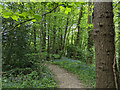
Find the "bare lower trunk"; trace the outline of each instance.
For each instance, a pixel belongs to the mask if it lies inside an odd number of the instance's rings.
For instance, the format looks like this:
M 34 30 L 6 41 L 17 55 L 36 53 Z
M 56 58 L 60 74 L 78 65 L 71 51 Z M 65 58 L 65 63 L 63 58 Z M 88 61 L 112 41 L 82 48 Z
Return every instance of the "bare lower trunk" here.
M 96 88 L 114 88 L 116 87 L 115 84 L 116 81 L 115 81 L 113 69 L 115 50 L 114 38 L 115 34 L 114 28 L 113 17 L 113 9 L 112 2 L 95 2 L 94 5 L 94 12 L 93 16 L 94 20 L 94 29 L 95 45 L 95 52 L 96 68 Z

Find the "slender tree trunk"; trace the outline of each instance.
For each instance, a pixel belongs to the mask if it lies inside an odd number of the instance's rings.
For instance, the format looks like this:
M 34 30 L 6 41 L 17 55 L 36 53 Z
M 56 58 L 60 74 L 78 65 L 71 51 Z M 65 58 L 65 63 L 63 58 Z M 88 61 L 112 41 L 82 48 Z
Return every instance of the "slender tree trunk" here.
M 118 46 L 118 62 L 119 74 L 119 78 L 120 76 L 120 20 L 118 23 L 119 34 L 118 32 L 119 36 L 118 39 L 119 37 Z M 118 14 L 119 16 L 120 19 L 120 13 Z M 119 84 L 120 82 L 120 77 L 119 79 Z M 119 85 L 119 90 L 120 88 L 120 83 Z M 120 12 L 120 8 L 118 8 L 119 10 Z
M 69 38 L 68 40 L 69 37 L 71 28 L 73 24 L 72 24 L 69 28 L 68 31 L 69 29 L 67 36 L 67 40 L 66 38 L 67 43 L 66 43 L 68 46 L 69 42 Z M 73 23 L 73 19 L 72 22 Z
M 87 62 L 88 64 L 92 64 L 93 56 L 93 48 L 92 50 L 93 44 L 93 30 L 91 30 L 92 28 L 91 29 L 89 25 L 88 29 L 89 30 L 88 33 L 88 51 L 89 53 L 87 58 Z M 88 5 L 89 3 L 88 12 L 90 12 L 89 14 L 91 13 L 91 3 L 92 3 L 91 0 L 89 0 L 89 1 Z M 91 17 L 91 16 L 92 15 L 88 15 L 88 24 L 90 24 L 88 25 L 92 24 Z
M 42 34 L 41 36 L 42 32 L 42 28 L 41 26 L 40 33 L 40 46 L 39 57 L 38 61 L 39 65 L 38 66 L 39 70 L 38 68 L 39 76 L 41 72 L 40 73 L 41 69 L 41 67 L 40 69 L 42 58 L 41 59 L 42 53 Z M 42 22 L 41 23 L 42 25 Z
M 44 15 L 44 37 L 43 41 L 44 45 L 44 49 L 46 49 L 46 15 Z M 46 6 L 45 5 L 45 7 L 46 7 Z
M 74 35 L 73 30 L 72 28 L 72 34 L 71 41 L 71 45 L 73 45 L 73 33 Z
M 42 29 L 43 27 L 42 32 L 42 38 L 43 36 L 42 41 L 42 52 L 45 52 L 46 50 L 46 15 L 45 15 L 43 16 L 42 17 L 43 20 Z M 44 8 L 45 10 L 46 6 L 44 3 Z M 45 14 L 45 11 L 44 12 Z
M 37 52 L 36 45 L 36 28 L 34 26 L 33 30 L 34 28 L 34 52 L 36 53 Z
M 56 41 L 55 43 L 56 39 L 55 41 L 56 37 L 56 16 L 54 16 L 54 20 L 53 33 L 53 40 L 52 53 L 52 59 L 54 60 L 55 48 Z M 54 12 L 55 14 L 56 10 L 55 8 Z M 54 6 L 56 7 L 56 5 Z
M 49 17 L 48 30 L 48 41 L 47 54 L 47 61 L 49 61 L 49 56 L 50 50 L 49 52 L 50 48 L 49 42 L 50 40 L 50 34 L 49 36 L 50 32 L 49 34 L 50 24 L 50 17 Z
M 67 24 L 66 25 L 64 38 L 62 47 L 60 57 L 61 58 L 64 52 L 65 41 L 67 32 L 69 22 L 69 18 L 67 18 Z
M 2 32 L 1 34 L 2 29 L 0 28 L 0 71 L 1 77 L 0 75 L 1 82 L 0 80 L 1 85 L 0 83 L 0 87 L 2 90 L 2 72 L 1 74 L 2 70 Z M 1 16 L 3 15 L 0 14 L 1 15 L 0 18 L 0 27 L 3 27 L 2 26 L 2 17 Z
M 43 15 L 42 18 L 40 29 L 40 61 L 41 59 L 41 55 L 43 51 L 42 48 L 43 50 Z
M 79 17 L 78 22 L 77 28 L 78 27 L 77 39 L 75 47 L 76 46 L 75 54 L 74 55 L 74 59 L 76 59 L 78 46 L 79 41 L 80 29 L 80 23 L 82 15 L 83 6 L 81 6 Z
M 58 54 L 61 55 L 62 47 L 63 37 L 62 33 L 62 29 L 60 28 L 59 27 L 60 39 L 59 41 L 58 39 Z M 59 58 L 61 58 L 60 56 Z
M 60 27 L 61 33 L 61 52 L 62 50 L 62 46 L 63 42 L 62 44 L 63 40 L 62 29 Z
M 36 27 L 34 25 L 36 24 L 33 25 L 34 35 L 34 52 L 36 53 L 37 52 L 36 43 Z M 33 8 L 35 9 L 35 4 L 33 4 Z M 34 13 L 36 14 L 35 10 Z M 32 6 L 31 9 L 32 11 Z
M 42 30 L 42 38 L 43 36 L 42 43 L 42 52 L 45 52 L 46 44 L 46 29 L 45 22 L 46 24 L 45 17 L 44 15 L 44 28 L 43 26 L 44 30 Z
M 59 27 L 58 38 L 58 53 L 59 55 L 60 46 L 60 42 L 59 44 L 60 40 L 60 29 Z
M 110 2 L 95 2 L 94 5 L 94 12 L 93 16 L 94 20 L 93 23 L 94 21 L 94 28 L 95 50 L 96 69 L 96 88 L 114 88 L 118 85 L 116 85 L 115 77 L 116 77 L 113 71 L 114 71 L 113 67 L 115 56 L 115 46 L 114 41 L 115 33 L 113 19 L 113 10 L 112 1 Z
M 68 51 L 68 47 L 67 47 L 69 44 L 69 37 L 71 28 L 73 24 L 72 23 L 70 27 L 69 27 L 67 36 L 66 41 L 66 46 L 65 44 L 66 48 L 65 49 L 66 53 L 68 53 L 67 49 Z M 69 22 L 70 22 L 70 21 L 69 20 Z M 73 22 L 73 21 L 72 20 L 72 22 Z M 66 55 L 67 57 L 67 54 Z
M 40 33 L 40 59 L 41 61 L 41 57 L 42 47 L 42 38 L 41 35 L 42 37 L 41 33 L 42 34 L 41 30 L 42 32 L 42 28 L 41 26 Z
M 59 27 L 58 34 L 58 43 L 57 41 L 58 45 L 58 51 L 57 51 L 60 56 L 61 44 L 61 29 Z

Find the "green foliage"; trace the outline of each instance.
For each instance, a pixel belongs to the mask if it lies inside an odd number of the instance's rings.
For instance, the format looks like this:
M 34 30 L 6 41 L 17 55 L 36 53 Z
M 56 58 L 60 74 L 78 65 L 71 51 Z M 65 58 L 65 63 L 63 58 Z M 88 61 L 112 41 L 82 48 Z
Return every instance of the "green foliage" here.
M 26 54 L 29 50 L 29 46 L 26 44 L 28 44 L 27 40 L 28 38 L 27 34 L 27 30 L 24 29 L 27 28 L 26 26 L 22 25 L 21 26 L 13 31 L 13 30 L 9 32 L 4 32 L 3 35 L 2 40 L 3 44 L 2 42 L 3 48 L 2 47 L 3 51 L 2 49 L 3 53 L 3 71 L 12 69 L 17 67 L 21 67 L 23 66 L 24 68 L 25 62 L 29 61 L 24 59 L 26 59 L 25 53 Z M 2 26 L 4 31 L 8 31 L 8 28 L 11 28 L 11 25 L 13 25 L 14 21 L 10 18 L 7 19 L 3 18 L 3 22 Z
M 93 24 L 88 24 L 88 15 L 92 15 L 93 10 L 92 11 L 88 11 L 88 3 L 86 2 L 29 2 L 31 3 L 23 2 L 4 2 L 6 3 L 1 3 L 1 7 L 0 12 L 2 12 L 2 32 L 3 30 L 2 39 L 2 45 L 3 71 L 7 72 L 8 73 L 6 74 L 11 73 L 13 74 L 7 76 L 7 75 L 3 77 L 3 87 L 17 87 L 21 88 L 26 87 L 36 87 L 37 83 L 39 87 L 54 87 L 55 83 L 51 76 L 50 72 L 44 67 L 40 66 L 41 67 L 40 72 L 42 73 L 37 73 L 39 72 L 38 67 L 39 69 L 39 55 L 41 55 L 40 60 L 45 61 L 48 56 L 47 47 L 49 43 L 49 60 L 53 60 L 53 55 L 55 59 L 59 59 L 61 52 L 63 52 L 63 55 L 68 57 L 69 58 L 73 58 L 76 50 L 77 50 L 77 54 L 76 58 L 77 60 L 81 60 L 83 62 L 68 62 L 68 60 L 59 62 L 55 61 L 54 63 L 59 65 L 74 73 L 77 73 L 82 81 L 92 87 L 95 87 L 95 71 L 93 66 L 89 66 L 86 64 L 87 58 L 90 54 L 87 49 L 88 47 L 88 31 L 94 30 L 93 29 Z M 116 37 L 120 36 L 119 32 L 118 25 L 117 25 L 120 20 L 120 14 L 119 16 L 120 11 L 119 8 L 120 4 L 119 3 L 116 7 L 116 3 L 113 3 L 114 11 L 114 20 L 116 32 Z M 80 22 L 80 26 L 79 41 L 77 48 L 76 46 L 77 36 L 78 30 L 77 25 L 79 17 L 80 9 L 81 6 L 83 6 L 83 11 L 82 9 L 83 14 Z M 65 42 L 63 42 L 65 33 L 67 18 L 69 18 L 68 21 L 68 29 L 66 35 Z M 116 43 L 116 48 L 118 54 L 119 50 L 118 52 L 119 44 L 119 43 Z M 65 50 L 62 50 L 63 43 L 65 43 Z M 48 34 L 50 39 L 48 44 Z M 57 4 L 59 6 L 55 9 L 54 9 Z M 95 51 L 93 46 L 91 50 Z M 93 5 L 91 5 L 91 9 L 93 9 Z M 42 53 L 40 52 L 40 48 L 42 49 Z M 34 18 L 33 21 L 29 19 Z M 91 29 L 87 30 L 89 26 Z M 53 49 L 53 42 L 55 43 Z M 18 24 L 18 26 L 14 28 L 17 24 Z M 37 51 L 34 51 L 36 47 Z M 52 55 L 53 51 L 55 51 L 54 54 L 53 53 Z M 93 51 L 93 56 L 95 55 Z M 119 56 L 117 53 L 117 58 Z M 50 76 L 48 79 L 49 74 Z M 34 80 L 29 80 L 32 79 Z
M 66 57 L 67 56 L 69 58 L 73 58 L 74 56 L 74 54 L 77 47 L 77 53 L 76 59 L 79 60 L 83 60 L 81 61 L 86 62 L 87 50 L 86 51 L 83 46 L 83 49 L 78 46 L 79 47 L 73 46 L 75 45 L 69 45 L 66 47 L 67 53 Z
M 72 58 L 73 58 L 75 50 L 75 46 L 71 45 L 69 45 L 65 48 L 67 48 L 67 57 Z
M 28 68 L 22 69 L 16 69 L 21 72 L 18 74 L 17 75 L 16 70 L 12 70 L 8 72 L 6 73 L 8 74 L 3 74 L 2 81 L 2 87 L 5 88 L 45 88 L 52 87 L 56 87 L 56 82 L 53 77 L 53 74 L 49 71 L 51 70 L 48 70 L 45 66 L 41 66 L 41 71 L 40 71 L 41 73 L 39 74 L 37 69 L 32 70 L 33 69 Z M 25 72 L 30 72 L 27 70 L 31 70 L 32 71 L 29 73 L 25 74 Z M 14 74 L 12 73 L 16 73 L 16 75 Z
M 40 20 L 43 18 L 38 14 L 35 14 L 34 17 L 35 19 Z

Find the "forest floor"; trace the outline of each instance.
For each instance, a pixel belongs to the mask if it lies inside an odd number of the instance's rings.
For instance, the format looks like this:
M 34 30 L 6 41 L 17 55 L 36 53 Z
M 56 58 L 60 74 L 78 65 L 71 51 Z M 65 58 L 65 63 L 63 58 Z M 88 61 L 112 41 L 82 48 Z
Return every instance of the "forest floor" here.
M 85 88 L 86 86 L 82 84 L 80 80 L 78 80 L 78 76 L 71 73 L 62 68 L 59 67 L 59 66 L 51 64 L 45 64 L 48 68 L 49 69 L 51 70 L 54 75 L 56 81 L 58 86 L 58 88 Z

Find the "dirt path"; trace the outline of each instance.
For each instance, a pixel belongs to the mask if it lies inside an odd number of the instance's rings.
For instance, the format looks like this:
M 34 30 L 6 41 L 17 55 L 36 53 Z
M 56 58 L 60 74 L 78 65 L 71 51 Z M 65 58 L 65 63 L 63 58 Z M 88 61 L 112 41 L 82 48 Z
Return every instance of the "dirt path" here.
M 64 69 L 59 67 L 60 66 L 49 64 L 47 64 L 47 66 L 53 73 L 55 77 L 56 82 L 57 80 L 57 85 L 59 85 L 59 88 L 84 88 L 86 87 L 82 84 L 81 84 L 80 80 L 78 80 L 77 76 L 73 74 L 68 72 Z

